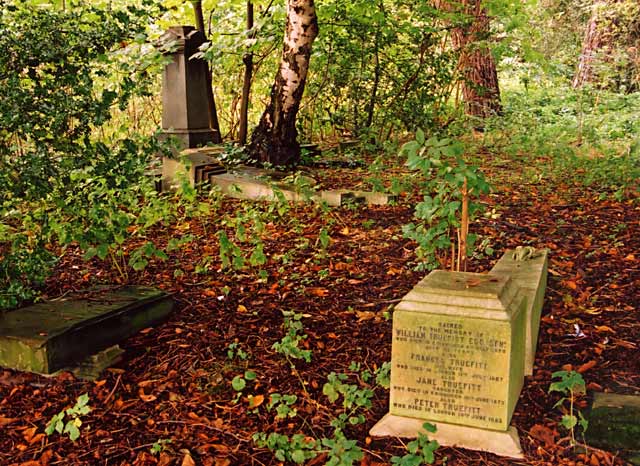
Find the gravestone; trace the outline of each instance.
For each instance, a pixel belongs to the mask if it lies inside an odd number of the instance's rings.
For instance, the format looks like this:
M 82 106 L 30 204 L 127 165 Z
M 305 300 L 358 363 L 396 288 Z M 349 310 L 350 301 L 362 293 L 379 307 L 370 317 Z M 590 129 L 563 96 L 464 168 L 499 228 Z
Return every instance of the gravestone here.
M 631 464 L 640 464 L 640 396 L 598 392 L 593 394 L 593 399 L 590 411 L 587 416 L 589 425 L 585 433 L 587 444 L 612 451 L 622 451 Z
M 82 364 L 95 355 L 96 362 L 117 357 L 117 349 L 108 349 L 141 330 L 162 322 L 173 309 L 173 300 L 166 292 L 147 287 L 129 286 L 114 290 L 100 290 L 89 292 L 81 299 L 67 299 L 56 301 L 47 301 L 0 314 L 0 366 L 17 370 L 48 374 Z M 107 349 L 104 355 L 97 354 Z
M 162 130 L 164 135 L 176 137 L 181 144 L 180 149 L 197 147 L 214 141 L 214 134 L 209 124 L 209 115 L 207 93 L 207 65 L 203 59 L 193 57 L 205 40 L 204 35 L 192 26 L 173 26 L 159 40 L 159 45 L 164 54 L 171 56 L 172 61 L 166 65 L 163 73 L 162 96 Z
M 507 250 L 491 270 L 490 274 L 508 276 L 517 283 L 527 300 L 526 319 L 525 375 L 532 375 L 537 345 L 540 321 L 547 281 L 548 269 L 548 249 L 535 249 L 531 247 L 519 247 L 512 250 Z
M 393 319 L 391 386 L 389 413 L 370 430 L 371 436 L 395 436 L 416 437 L 425 421 L 435 424 L 438 430 L 429 436 L 442 444 L 486 451 L 521 459 L 522 452 L 516 430 L 509 425 L 524 381 L 524 367 L 526 300 L 516 283 L 507 276 L 439 271 L 434 271 L 414 287 L 395 308 Z

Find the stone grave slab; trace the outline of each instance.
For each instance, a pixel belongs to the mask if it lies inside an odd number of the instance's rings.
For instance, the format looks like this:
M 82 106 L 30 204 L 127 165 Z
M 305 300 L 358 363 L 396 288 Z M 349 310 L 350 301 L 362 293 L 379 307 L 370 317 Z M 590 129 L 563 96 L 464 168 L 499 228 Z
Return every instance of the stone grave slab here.
M 520 248 L 515 250 L 507 250 L 491 270 L 491 274 L 511 277 L 518 285 L 527 299 L 526 322 L 525 375 L 532 375 L 537 345 L 540 321 L 547 281 L 548 269 L 548 249 L 533 250 L 533 248 Z M 528 254 L 521 254 L 521 252 L 528 252 Z
M 173 300 L 167 293 L 153 288 L 138 286 L 131 286 L 118 289 L 87 292 L 84 298 L 42 302 L 26 307 L 10 311 L 0 315 L 0 366 L 18 370 L 47 374 L 79 364 L 104 350 L 113 346 L 143 329 L 161 323 L 173 309 Z M 112 350 L 97 359 L 113 358 L 118 350 Z
M 597 447 L 613 451 L 618 450 L 624 450 L 629 458 L 637 458 L 635 464 L 640 464 L 640 396 L 595 392 L 588 417 L 589 425 L 585 435 L 588 444 Z
M 163 157 L 162 172 L 162 187 L 163 191 L 168 191 L 176 189 L 180 184 L 180 176 L 186 176 L 192 187 L 202 183 L 209 183 L 210 176 L 216 174 L 222 174 L 227 171 L 222 164 L 217 160 L 215 156 L 223 151 L 223 147 L 208 147 L 204 148 L 190 149 L 182 151 L 177 159 L 167 157 Z
M 434 271 L 414 287 L 395 308 L 393 319 L 391 386 L 389 414 L 370 431 L 373 436 L 394 435 L 399 431 L 417 436 L 423 421 L 435 422 L 443 434 L 432 436 L 444 444 L 479 449 L 475 438 L 494 439 L 480 450 L 516 457 L 522 454 L 517 437 L 510 423 L 524 380 L 524 360 L 526 299 L 520 294 L 517 284 L 507 276 L 439 271 Z M 503 445 L 498 449 L 491 447 L 499 444 Z M 407 421 L 401 429 L 402 419 Z
M 494 431 L 432 421 L 428 421 L 438 429 L 435 433 L 427 432 L 421 427 L 426 420 L 393 415 L 388 413 L 369 431 L 370 435 L 374 437 L 387 437 L 416 438 L 419 433 L 427 434 L 430 440 L 437 440 L 440 445 L 447 446 L 456 446 L 473 450 L 489 452 L 501 456 L 516 458 L 524 458 L 518 434 L 515 428 L 510 426 L 506 432 Z
M 214 174 L 209 177 L 210 184 L 218 186 L 224 194 L 235 198 L 261 200 L 274 200 L 278 199 L 277 191 L 283 195 L 287 201 L 302 202 L 310 201 L 319 202 L 324 202 L 328 205 L 334 207 L 351 204 L 386 205 L 396 200 L 396 196 L 384 193 L 348 190 L 344 189 L 336 190 L 323 190 L 307 193 L 302 192 L 295 186 L 283 180 L 291 174 L 250 167 L 240 167 L 223 174 Z M 306 184 L 311 187 L 317 183 L 310 177 L 305 177 Z

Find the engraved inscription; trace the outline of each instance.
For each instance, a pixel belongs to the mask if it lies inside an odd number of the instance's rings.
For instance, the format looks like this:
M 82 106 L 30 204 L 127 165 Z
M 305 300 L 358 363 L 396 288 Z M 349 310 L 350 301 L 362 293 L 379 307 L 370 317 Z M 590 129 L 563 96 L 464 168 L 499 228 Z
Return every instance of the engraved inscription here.
M 404 416 L 495 429 L 505 429 L 509 416 L 507 412 L 509 363 L 510 359 L 510 326 L 505 322 L 437 315 L 420 314 L 403 311 L 394 315 L 391 385 L 391 413 Z

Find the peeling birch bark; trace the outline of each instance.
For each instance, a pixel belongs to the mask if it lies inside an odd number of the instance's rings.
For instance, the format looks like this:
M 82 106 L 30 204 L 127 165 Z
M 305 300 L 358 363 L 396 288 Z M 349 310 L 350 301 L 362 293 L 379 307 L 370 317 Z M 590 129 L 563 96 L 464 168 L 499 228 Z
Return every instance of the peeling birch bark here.
M 314 0 L 287 0 L 287 20 L 281 61 L 271 92 L 270 101 L 253 133 L 249 147 L 249 153 L 261 163 L 268 162 L 277 166 L 291 165 L 297 162 L 300 156 L 300 147 L 297 141 L 296 118 L 304 90 L 313 42 L 319 33 Z

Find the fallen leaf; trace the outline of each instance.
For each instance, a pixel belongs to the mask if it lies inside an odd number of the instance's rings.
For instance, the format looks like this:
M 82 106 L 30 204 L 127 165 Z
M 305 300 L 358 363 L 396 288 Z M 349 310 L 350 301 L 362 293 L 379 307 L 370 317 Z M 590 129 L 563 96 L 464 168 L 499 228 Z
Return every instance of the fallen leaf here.
M 309 287 L 311 288 L 306 288 L 306 291 L 310 294 L 318 297 L 322 297 L 327 296 L 329 292 L 328 289 L 320 287 Z
M 144 402 L 151 402 L 157 399 L 157 397 L 151 394 L 148 395 L 143 392 L 145 391 L 141 388 L 139 391 L 139 395 L 140 399 Z
M 264 401 L 264 395 L 258 395 L 252 396 L 254 395 L 250 395 L 248 396 L 249 406 L 251 408 L 255 408 L 261 405 Z
M 374 319 L 376 317 L 376 313 L 375 313 L 371 311 L 356 311 L 356 315 L 358 318 L 358 322 L 361 322 Z
M 18 419 L 16 418 L 8 418 L 0 416 L 0 426 L 2 426 L 10 424 L 16 421 Z
M 248 311 L 248 310 L 245 305 L 239 304 L 237 307 L 237 312 L 242 313 L 247 313 Z
M 593 368 L 597 365 L 597 361 L 593 360 L 590 361 L 581 365 L 577 370 L 577 372 L 582 373 L 583 373 Z
M 51 459 L 53 455 L 53 451 L 51 450 L 46 450 L 41 456 L 39 460 L 41 466 L 47 466 L 51 460 Z
M 161 452 L 159 460 L 157 466 L 169 466 L 172 462 L 173 464 L 173 457 L 167 453 L 165 452 Z
M 587 389 L 593 391 L 602 391 L 603 389 L 604 388 L 600 385 L 594 382 L 590 382 L 587 386 Z
M 34 427 L 24 430 L 22 434 L 25 441 L 29 443 L 35 434 L 37 430 L 37 427 Z
M 465 281 L 465 284 L 466 288 L 469 288 L 477 286 L 481 284 L 482 282 L 482 280 L 478 279 L 469 279 Z
M 181 465 L 184 466 L 195 466 L 195 463 L 191 456 L 192 455 L 188 452 L 185 452 Z
M 229 466 L 231 463 L 229 459 L 225 458 L 216 458 L 215 461 L 215 466 Z
M 45 434 L 43 433 L 39 433 L 35 435 L 34 435 L 29 442 L 31 444 L 33 444 L 41 441 L 45 436 Z
M 530 435 L 535 439 L 543 442 L 546 448 L 550 448 L 554 447 L 556 443 L 555 438 L 554 432 L 550 429 L 544 425 L 536 424 L 531 428 Z
M 605 332 L 616 333 L 613 329 L 607 326 L 597 326 L 596 329 L 597 332 Z

